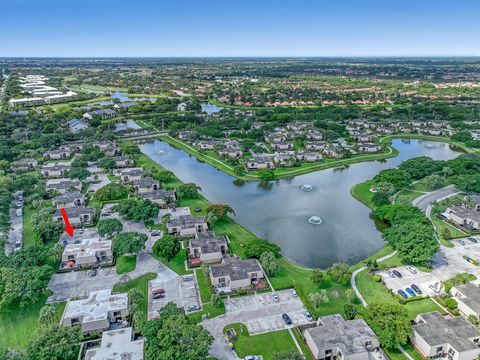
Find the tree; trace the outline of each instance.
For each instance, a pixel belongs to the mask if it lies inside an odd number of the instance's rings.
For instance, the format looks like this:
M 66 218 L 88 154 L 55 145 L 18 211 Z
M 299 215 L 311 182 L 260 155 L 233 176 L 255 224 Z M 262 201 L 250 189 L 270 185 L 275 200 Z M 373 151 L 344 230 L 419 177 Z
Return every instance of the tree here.
M 383 304 L 373 304 L 369 306 L 365 319 L 374 332 L 376 333 L 382 346 L 388 349 L 396 349 L 398 346 L 406 344 L 408 338 L 412 331 L 410 324 L 408 312 L 406 308 L 399 304 L 381 303 Z
M 33 214 L 31 220 L 32 228 L 34 235 L 34 237 L 44 243 L 51 241 L 57 241 L 59 237 L 63 230 L 62 224 L 53 220 L 52 215 L 49 209 L 45 208 L 41 209 Z
M 445 165 L 445 161 L 437 160 L 433 160 L 432 158 L 425 156 L 421 156 L 404 161 L 400 164 L 399 169 L 408 172 L 413 180 L 419 180 L 424 178 L 437 172 L 442 171 Z
M 166 170 L 162 171 L 160 171 L 154 175 L 154 178 L 159 181 L 163 183 L 167 183 L 171 181 L 174 177 L 174 173 L 170 171 Z
M 97 225 L 97 229 L 99 233 L 102 237 L 107 236 L 111 237 L 112 236 L 119 233 L 123 230 L 123 226 L 120 220 L 113 218 L 111 219 L 103 219 L 98 221 Z
M 351 272 L 349 267 L 348 264 L 342 263 L 334 263 L 328 270 L 329 275 L 337 282 L 341 284 L 348 284 L 350 280 L 351 276 Z
M 269 181 L 274 179 L 275 178 L 275 174 L 273 170 L 268 169 L 258 170 L 258 175 L 262 181 Z
M 324 273 L 319 269 L 314 269 L 310 274 L 310 278 L 312 281 L 316 286 L 320 286 L 322 283 L 324 279 Z
M 144 315 L 143 311 L 141 307 L 144 300 L 144 296 L 142 292 L 135 288 L 133 288 L 128 291 L 128 296 L 130 304 L 129 309 L 129 313 L 132 324 L 133 322 L 133 327 L 136 333 L 140 332 L 142 326 L 144 322 Z
M 242 165 L 236 165 L 233 170 L 235 175 L 239 176 L 243 175 L 243 174 L 245 170 L 244 166 Z
M 328 303 L 329 301 L 329 299 L 326 290 L 322 290 L 319 292 L 315 293 L 311 293 L 309 294 L 309 298 L 315 308 L 317 308 L 323 303 Z
M 159 204 L 154 203 L 149 200 L 146 200 L 139 198 L 136 199 L 130 199 L 119 203 L 113 207 L 113 211 L 118 211 L 123 218 L 127 220 L 140 221 L 144 221 L 158 217 L 158 212 L 160 208 Z
M 424 181 L 428 190 L 433 190 L 438 187 L 442 184 L 442 178 L 437 174 L 433 174 L 426 177 L 425 177 Z
M 372 202 L 377 206 L 385 205 L 390 203 L 390 197 L 387 193 L 380 191 L 378 191 L 374 193 L 372 197 Z
M 90 173 L 86 168 L 82 167 L 72 167 L 71 170 L 68 171 L 68 177 L 74 179 L 85 180 L 90 174 Z
M 21 353 L 17 351 L 8 349 L 0 346 L 0 359 L 5 360 L 27 360 L 25 356 Z
M 114 159 L 110 157 L 104 157 L 98 161 L 98 166 L 104 169 L 109 170 L 110 170 L 116 167 L 116 163 Z
M 193 183 L 186 183 L 188 184 L 183 184 L 179 186 L 175 189 L 177 197 L 180 199 L 195 199 L 199 197 L 199 191 L 201 191 L 201 188 L 197 185 Z
M 244 247 L 244 253 L 246 257 L 251 258 L 255 258 L 259 259 L 261 255 L 265 252 L 271 252 L 278 258 L 280 255 L 280 248 L 278 245 L 274 244 L 262 239 L 252 239 L 247 242 Z
M 142 251 L 145 247 L 145 242 L 147 241 L 147 237 L 145 234 L 134 232 L 129 232 L 116 235 L 113 240 L 113 250 L 116 257 L 121 256 L 127 254 L 137 254 Z
M 41 326 L 48 326 L 46 327 L 53 325 L 57 322 L 57 311 L 58 309 L 56 305 L 44 305 L 40 310 L 39 317 L 38 321 Z
M 80 328 L 79 326 L 67 327 L 59 324 L 55 324 L 49 327 L 41 328 L 36 338 L 31 342 L 27 351 L 29 360 L 73 360 L 77 358 L 77 349 L 82 337 Z
M 153 253 L 158 256 L 165 260 L 170 261 L 177 255 L 181 248 L 180 243 L 174 235 L 165 235 L 153 245 Z
M 232 209 L 230 205 L 222 204 L 211 204 L 213 205 L 209 205 L 206 209 L 206 213 L 208 214 L 212 213 L 214 215 L 220 220 L 224 219 L 227 215 L 231 214 L 235 215 L 235 213 L 233 209 Z
M 206 217 L 206 221 L 211 229 L 212 228 L 213 228 L 215 224 L 216 224 L 219 219 L 213 212 L 209 212 L 211 213 L 207 213 Z
M 304 359 L 302 355 L 300 353 L 292 351 L 288 352 L 284 352 L 276 353 L 273 355 L 273 360 L 302 360 Z
M 398 169 L 387 169 L 381 171 L 374 177 L 374 181 L 378 184 L 385 182 L 391 183 L 394 187 L 396 192 L 408 187 L 411 185 L 411 176 L 407 171 Z
M 110 201 L 126 199 L 131 191 L 131 188 L 127 185 L 120 184 L 114 183 L 110 183 L 97 190 L 94 195 L 94 198 L 100 201 Z
M 357 309 L 354 303 L 356 296 L 353 290 L 352 289 L 348 289 L 345 293 L 346 301 L 345 300 L 343 311 L 344 309 L 344 318 L 347 320 L 351 320 L 355 318 L 357 311 Z
M 458 303 L 455 299 L 450 297 L 445 300 L 445 304 L 446 306 L 449 310 L 453 310 L 457 309 L 458 305 Z
M 217 293 L 213 293 L 211 296 L 211 301 L 212 305 L 216 308 L 221 308 L 223 305 L 224 304 L 222 299 L 220 295 Z
M 267 275 L 272 277 L 276 274 L 279 269 L 279 265 L 276 260 L 274 253 L 270 251 L 266 252 L 264 252 L 260 257 L 260 262 L 263 268 Z

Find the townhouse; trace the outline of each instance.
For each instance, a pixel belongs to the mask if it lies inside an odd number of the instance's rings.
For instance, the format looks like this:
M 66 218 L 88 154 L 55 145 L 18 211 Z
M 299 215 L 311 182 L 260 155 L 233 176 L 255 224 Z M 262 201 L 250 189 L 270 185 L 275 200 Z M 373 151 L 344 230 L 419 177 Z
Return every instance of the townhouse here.
M 254 259 L 243 260 L 239 257 L 231 257 L 227 258 L 223 258 L 222 263 L 217 265 L 210 265 L 210 277 L 212 285 L 218 292 L 223 292 L 227 293 L 241 289 L 248 289 L 257 285 L 260 281 L 264 280 L 264 275 L 258 260 Z

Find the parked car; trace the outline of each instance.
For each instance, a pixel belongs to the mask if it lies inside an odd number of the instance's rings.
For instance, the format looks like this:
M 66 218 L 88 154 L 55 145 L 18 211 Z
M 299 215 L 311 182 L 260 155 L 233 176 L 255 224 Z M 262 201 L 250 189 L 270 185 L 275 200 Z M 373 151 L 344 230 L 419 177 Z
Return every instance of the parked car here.
M 478 243 L 478 240 L 476 238 L 472 237 L 468 237 L 468 240 L 472 242 L 473 243 Z
M 246 360 L 260 360 L 260 357 L 256 355 L 249 355 L 244 358 Z
M 152 231 L 151 234 L 152 237 L 157 237 L 161 235 L 163 233 L 160 231 Z
M 293 296 L 294 297 L 298 297 L 298 295 L 295 289 L 291 289 L 290 291 Z
M 417 295 L 411 288 L 407 287 L 405 290 L 410 296 L 415 297 Z
M 457 242 L 462 245 L 465 245 L 465 243 L 462 239 L 458 239 Z
M 417 270 L 413 267 L 412 266 L 408 266 L 406 269 L 411 273 L 413 274 L 417 274 Z
M 194 275 L 189 274 L 187 275 L 183 275 L 183 281 L 192 281 L 194 277 L 192 276 Z
M 304 313 L 307 320 L 308 321 L 314 321 L 314 320 L 310 312 L 309 311 L 305 311 Z
M 292 323 L 292 322 L 289 316 L 285 313 L 283 315 L 282 313 L 282 318 L 286 324 L 287 325 L 291 325 Z
M 397 270 L 392 270 L 393 273 L 396 277 L 401 278 L 402 278 L 402 274 Z
M 189 312 L 195 311 L 200 309 L 198 305 L 194 304 L 192 305 L 188 305 L 187 310 Z
M 401 297 L 406 299 L 407 297 L 408 299 L 408 295 L 401 289 L 400 289 L 398 290 L 397 291 L 397 292 Z
M 471 258 L 465 255 L 462 257 L 468 262 L 473 265 L 477 266 L 478 264 L 478 262 Z
M 387 274 L 392 278 L 395 278 L 395 274 L 390 270 L 387 270 Z
M 22 243 L 20 240 L 17 240 L 15 243 L 15 249 L 19 249 L 21 247 Z
M 97 274 L 97 269 L 92 269 L 89 274 L 90 274 L 91 277 L 95 277 Z
M 160 299 L 165 298 L 165 289 L 161 288 L 160 289 L 156 289 L 152 291 L 152 299 Z
M 278 294 L 274 293 L 272 293 L 272 296 L 271 294 L 273 300 L 276 302 L 279 302 L 279 299 Z
M 435 292 L 438 292 L 440 290 L 438 285 L 440 284 L 438 283 L 434 283 L 436 284 L 430 284 L 429 287 L 431 289 Z
M 84 228 L 80 228 L 79 230 L 79 234 L 83 234 L 84 232 Z
M 422 295 L 423 293 L 421 289 L 415 284 L 412 284 L 411 287 L 418 295 Z
M 22 209 L 20 208 L 21 209 L 16 209 L 16 215 L 17 217 L 21 217 L 22 215 Z

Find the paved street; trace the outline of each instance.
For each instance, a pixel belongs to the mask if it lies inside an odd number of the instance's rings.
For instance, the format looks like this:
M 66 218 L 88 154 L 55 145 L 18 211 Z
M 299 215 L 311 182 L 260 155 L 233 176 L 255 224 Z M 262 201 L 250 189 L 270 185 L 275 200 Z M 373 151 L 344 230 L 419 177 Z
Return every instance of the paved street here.
M 165 277 L 170 279 L 172 271 L 148 254 L 140 254 L 137 258 L 137 264 L 135 270 L 129 273 L 117 276 L 115 267 L 102 268 L 97 270 L 96 276 L 91 276 L 90 270 L 80 271 L 76 271 L 65 273 L 57 273 L 53 275 L 48 288 L 53 291 L 53 295 L 50 296 L 47 301 L 49 303 L 68 300 L 71 297 L 76 297 L 85 296 L 92 291 L 103 289 L 112 289 L 115 284 L 119 282 L 124 282 L 133 279 L 150 272 L 154 272 L 158 274 L 159 279 Z
M 18 240 L 22 244 L 23 221 L 23 216 L 17 216 L 16 212 L 18 208 L 10 207 L 10 217 L 11 229 L 8 234 L 8 238 L 4 249 L 6 256 L 10 255 L 15 249 L 15 244 Z M 21 244 L 18 248 L 19 249 L 21 248 Z
M 236 359 L 229 349 L 227 341 L 223 333 L 223 329 L 229 324 L 241 322 L 246 325 L 251 335 L 286 329 L 294 326 L 308 323 L 304 315 L 305 308 L 299 298 L 293 297 L 289 290 L 278 291 L 279 298 L 279 302 L 275 302 L 272 298 L 270 293 L 233 298 L 225 302 L 226 310 L 226 315 L 203 321 L 202 326 L 208 330 L 215 339 L 210 351 L 210 355 L 221 359 Z M 287 326 L 282 319 L 282 313 L 288 314 L 292 320 L 293 324 Z
M 443 188 L 432 192 L 430 192 L 415 199 L 412 204 L 421 209 L 425 213 L 429 205 L 430 205 L 440 200 L 454 195 L 460 191 L 452 185 L 448 186 Z
M 94 193 L 99 189 L 103 187 L 111 182 L 105 173 L 97 173 L 99 174 L 92 175 L 88 178 L 93 180 L 91 181 L 87 191 L 90 193 Z M 96 175 L 97 179 L 93 179 Z

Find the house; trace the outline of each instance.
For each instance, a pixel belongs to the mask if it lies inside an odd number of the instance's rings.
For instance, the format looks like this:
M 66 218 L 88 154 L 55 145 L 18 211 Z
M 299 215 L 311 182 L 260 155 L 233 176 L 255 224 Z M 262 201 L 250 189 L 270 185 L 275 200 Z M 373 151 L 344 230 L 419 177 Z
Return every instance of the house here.
M 240 289 L 245 289 L 249 288 L 253 285 L 256 285 L 259 281 L 264 279 L 264 274 L 258 260 L 254 259 L 243 260 L 239 257 L 231 257 L 229 258 L 224 258 L 221 264 L 210 266 L 210 276 L 211 282 L 216 291 L 223 292 L 231 292 Z
M 130 108 L 130 107 L 134 106 L 138 104 L 138 102 L 132 101 L 128 101 L 126 102 L 122 102 L 114 105 L 113 107 L 118 110 L 128 111 Z
M 47 160 L 62 160 L 69 159 L 72 155 L 72 154 L 69 149 L 65 150 L 58 149 L 60 150 L 55 150 L 46 152 L 44 155 L 44 159 Z
M 241 148 L 239 147 L 237 148 L 223 148 L 218 150 L 218 154 L 222 156 L 226 156 L 232 158 L 238 158 L 243 156 L 243 152 Z
M 274 154 L 274 158 L 275 164 L 281 166 L 290 167 L 294 165 L 295 161 L 295 153 L 292 151 L 287 151 L 285 152 L 277 152 Z
M 80 325 L 83 334 L 89 334 L 93 332 L 100 332 L 109 330 L 112 324 L 119 324 L 127 320 L 129 312 L 128 307 L 129 302 L 127 293 L 111 294 L 111 289 L 90 292 L 87 298 L 78 300 L 69 300 L 65 308 L 61 321 L 62 325 L 68 327 Z
M 183 102 L 181 104 L 180 102 L 177 106 L 177 111 L 182 111 L 182 112 L 187 110 L 187 104 Z
M 193 264 L 197 264 L 201 262 L 212 263 L 220 262 L 228 250 L 228 245 L 226 236 L 222 235 L 217 235 L 211 231 L 204 231 L 196 234 L 195 238 L 191 239 L 188 244 L 189 254 L 190 260 Z
M 195 147 L 196 146 L 203 150 L 213 150 L 215 147 L 216 143 L 215 141 L 207 140 L 202 140 L 204 141 L 199 141 L 195 143 Z
M 380 145 L 373 143 L 359 143 L 357 147 L 359 152 L 366 153 L 373 153 L 381 151 L 382 147 Z
M 275 168 L 272 157 L 268 156 L 256 155 L 251 159 L 247 161 L 246 165 L 249 170 L 269 169 L 273 169 Z
M 472 283 L 465 284 L 456 286 L 451 289 L 450 293 L 456 300 L 458 304 L 458 309 L 464 314 L 468 317 L 468 316 L 472 315 L 478 319 L 480 319 L 480 287 Z
M 131 327 L 126 328 L 122 328 L 103 332 L 101 342 L 98 348 L 90 344 L 88 350 L 86 350 L 84 360 L 144 360 L 144 339 L 133 340 L 133 336 L 134 334 Z
M 84 239 L 78 243 L 69 244 L 65 246 L 60 267 L 62 269 L 79 269 L 87 267 L 94 267 L 106 265 L 110 265 L 113 263 L 112 240 L 101 240 L 95 237 L 93 238 Z
M 102 110 L 97 110 L 89 112 L 83 113 L 83 117 L 89 120 L 91 120 L 97 117 L 101 119 L 102 120 L 104 120 L 115 117 L 117 115 L 115 111 L 110 109 L 100 109 Z
M 282 141 L 273 141 L 271 144 L 272 149 L 275 150 L 292 150 L 294 149 L 294 145 L 292 142 Z
M 411 342 L 423 357 L 430 358 L 444 357 L 453 360 L 472 360 L 477 359 L 480 354 L 480 333 L 475 326 L 465 319 L 459 316 L 444 316 L 437 311 L 417 315 L 413 327 L 413 334 L 411 337 Z
M 82 120 L 75 118 L 74 118 L 68 122 L 69 131 L 75 134 L 80 132 L 88 128 L 88 123 Z
M 133 181 L 133 188 L 141 194 L 155 191 L 159 189 L 160 185 L 159 181 L 154 179 L 150 177 L 143 177 L 141 178 Z
M 159 206 L 164 206 L 176 200 L 176 195 L 174 190 L 167 190 L 159 189 L 154 191 L 142 193 L 142 195 L 141 195 L 144 199 L 149 200 L 154 203 L 161 205 Z
M 308 328 L 304 331 L 303 336 L 311 353 L 316 360 L 322 359 L 329 360 L 349 360 L 368 360 L 373 359 L 372 354 L 379 350 L 379 341 L 372 329 L 367 324 L 363 319 L 345 320 L 338 314 L 320 317 L 315 326 Z
M 125 169 L 121 169 L 119 172 L 120 178 L 120 182 L 127 183 L 132 183 L 141 179 L 143 175 L 143 169 L 141 168 L 127 168 Z
M 81 191 L 83 186 L 81 182 L 78 180 L 74 180 L 66 178 L 62 178 L 60 179 L 51 179 L 47 181 L 46 188 L 48 190 L 54 191 L 60 194 L 64 194 L 69 191 L 74 191 L 76 190 Z
M 312 141 L 308 142 L 305 142 L 305 146 L 306 150 L 321 151 L 322 151 L 327 147 L 327 143 L 325 142 L 319 142 Z
M 53 206 L 58 209 L 63 207 L 64 208 L 69 208 L 79 206 L 85 206 L 86 202 L 86 196 L 79 191 L 71 191 L 63 194 L 58 195 L 53 198 Z
M 78 207 L 73 207 L 66 209 L 66 212 L 70 221 L 71 225 L 75 226 L 79 226 L 88 225 L 92 223 L 96 212 L 95 209 L 81 206 L 76 206 Z M 60 209 L 57 209 L 54 214 L 53 219 L 59 222 L 63 222 L 63 218 Z
M 68 163 L 46 163 L 42 168 L 41 172 L 42 176 L 49 178 L 57 178 L 67 176 L 68 171 L 70 171 L 71 167 L 72 166 Z
M 35 170 L 36 166 L 38 165 L 38 161 L 36 159 L 30 158 L 23 158 L 25 159 L 18 160 L 11 163 L 11 171 L 17 173 L 19 173 L 31 171 Z
M 110 141 L 100 141 L 102 142 L 97 142 L 93 143 L 93 146 L 95 146 L 99 148 L 106 156 L 113 156 L 120 155 L 121 153 L 121 149 L 116 146 L 116 144 Z
M 118 168 L 120 168 L 127 167 L 133 165 L 134 161 L 129 158 L 125 156 L 117 156 L 112 158 L 115 162 L 115 166 Z
M 338 158 L 342 158 L 343 156 L 343 154 L 339 148 L 332 146 L 326 146 L 328 147 L 324 148 L 323 153 L 330 157 Z
M 182 215 L 174 218 L 170 218 L 167 222 L 167 232 L 170 234 L 174 234 L 182 237 L 189 236 L 193 236 L 201 232 L 208 230 L 208 226 L 206 222 L 205 217 L 195 217 L 191 215 Z
M 305 136 L 307 140 L 312 140 L 319 141 L 323 139 L 323 134 L 321 132 L 315 131 L 310 131 L 312 132 L 308 132 Z
M 477 230 L 480 229 L 480 210 L 470 209 L 463 206 L 452 206 L 448 208 L 443 214 L 451 221 L 460 226 Z
M 324 160 L 321 154 L 316 152 L 301 152 L 297 154 L 296 155 L 296 159 L 303 162 L 316 162 Z

